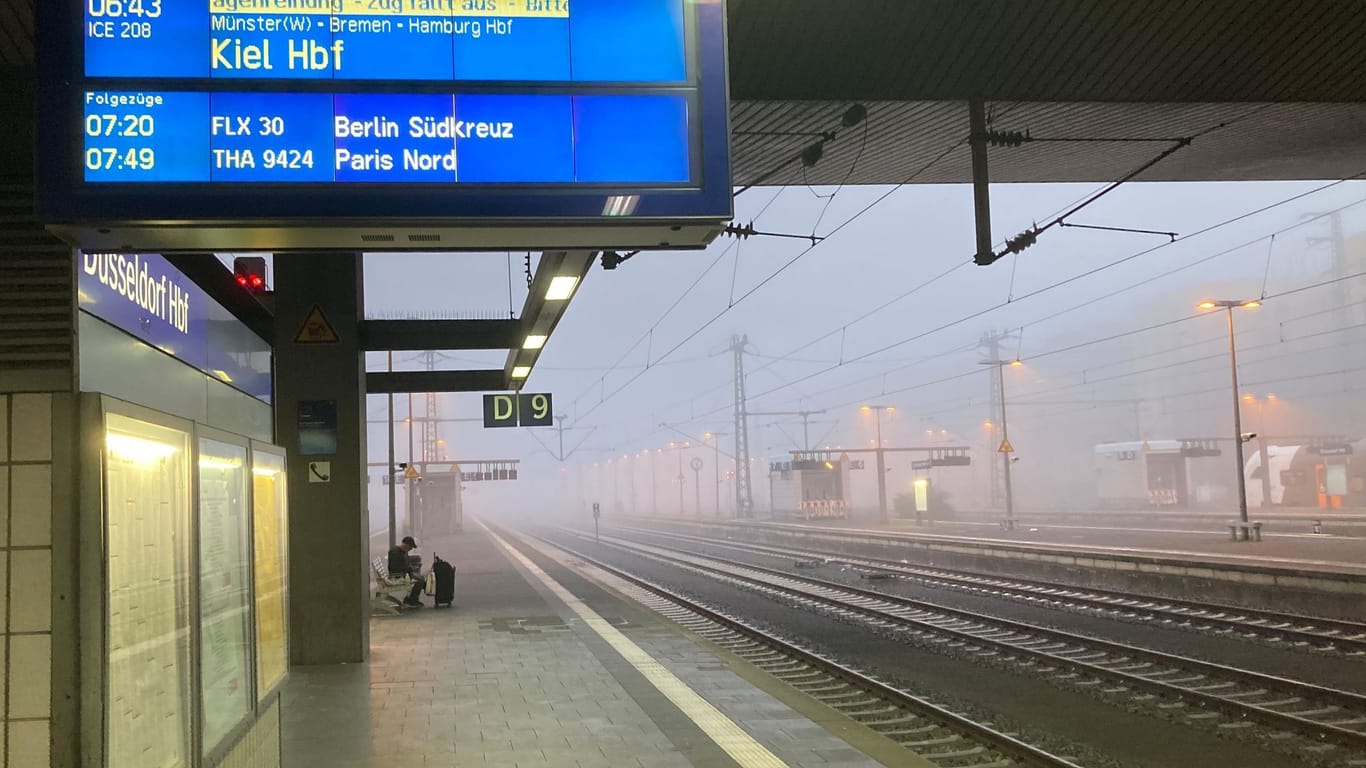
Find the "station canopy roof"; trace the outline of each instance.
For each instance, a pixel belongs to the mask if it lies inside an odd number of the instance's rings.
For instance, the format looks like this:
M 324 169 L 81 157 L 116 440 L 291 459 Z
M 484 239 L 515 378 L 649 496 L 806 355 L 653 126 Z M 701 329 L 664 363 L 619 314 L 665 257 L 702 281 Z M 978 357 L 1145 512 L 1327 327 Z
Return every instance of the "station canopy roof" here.
M 750 184 L 790 160 L 813 140 L 804 134 L 839 128 L 840 114 L 854 102 L 867 106 L 868 120 L 829 143 L 819 164 L 805 171 L 799 162 L 769 181 L 776 184 L 962 182 L 970 180 L 969 154 L 964 145 L 933 162 L 968 136 L 967 99 L 983 97 L 994 130 L 1024 132 L 1047 139 L 1199 138 L 1142 176 L 1145 180 L 1238 180 L 1343 178 L 1366 169 L 1366 3 L 1340 0 L 888 0 L 729 0 L 735 183 Z M 1065 141 L 991 150 L 991 177 L 996 182 L 1103 181 L 1118 178 L 1162 151 L 1157 143 Z M 24 90 L 33 80 L 33 0 L 0 0 L 0 76 Z M 32 134 L 32 119 L 20 126 L 0 125 Z

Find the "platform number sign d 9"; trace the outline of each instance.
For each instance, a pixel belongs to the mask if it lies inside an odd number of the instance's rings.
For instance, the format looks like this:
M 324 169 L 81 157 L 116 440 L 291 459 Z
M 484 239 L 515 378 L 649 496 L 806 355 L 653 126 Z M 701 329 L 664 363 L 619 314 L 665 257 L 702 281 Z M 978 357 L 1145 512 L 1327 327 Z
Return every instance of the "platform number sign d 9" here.
M 484 396 L 484 424 L 486 428 L 538 427 L 553 426 L 554 421 L 552 396 L 548 394 L 500 394 Z

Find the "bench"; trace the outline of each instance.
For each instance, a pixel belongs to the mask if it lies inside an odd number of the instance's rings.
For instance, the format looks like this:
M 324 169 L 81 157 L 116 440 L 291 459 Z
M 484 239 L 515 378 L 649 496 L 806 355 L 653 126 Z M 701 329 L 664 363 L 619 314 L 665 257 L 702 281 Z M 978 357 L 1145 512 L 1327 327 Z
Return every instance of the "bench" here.
M 1262 535 L 1261 531 L 1263 524 L 1260 522 L 1249 522 L 1233 521 L 1228 524 L 1231 540 L 1236 541 L 1253 541 L 1258 542 L 1262 541 Z
M 371 563 L 376 585 L 371 605 L 373 611 L 380 611 L 385 613 L 396 614 L 400 613 L 403 606 L 402 602 L 412 588 L 414 582 L 407 576 L 395 576 L 388 573 L 387 559 L 380 557 L 375 557 Z

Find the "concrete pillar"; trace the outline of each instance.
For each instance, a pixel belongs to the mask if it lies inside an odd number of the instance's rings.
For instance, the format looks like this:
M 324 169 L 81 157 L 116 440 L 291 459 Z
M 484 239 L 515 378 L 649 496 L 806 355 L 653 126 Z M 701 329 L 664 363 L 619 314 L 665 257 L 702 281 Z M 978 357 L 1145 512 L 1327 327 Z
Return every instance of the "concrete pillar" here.
M 368 520 L 366 495 L 365 366 L 358 325 L 363 318 L 362 254 L 350 252 L 321 252 L 280 255 L 274 261 L 275 315 L 275 384 L 277 442 L 289 451 L 290 644 L 292 665 L 327 664 L 364 661 L 368 651 Z M 328 407 L 307 404 L 335 403 L 335 449 L 319 448 L 315 436 L 305 435 L 312 454 L 301 450 L 301 402 L 306 404 L 314 430 L 323 426 Z M 314 341 L 301 344 L 298 339 L 315 306 L 335 333 L 335 341 L 314 324 Z M 312 462 L 327 462 L 326 482 L 309 468 Z

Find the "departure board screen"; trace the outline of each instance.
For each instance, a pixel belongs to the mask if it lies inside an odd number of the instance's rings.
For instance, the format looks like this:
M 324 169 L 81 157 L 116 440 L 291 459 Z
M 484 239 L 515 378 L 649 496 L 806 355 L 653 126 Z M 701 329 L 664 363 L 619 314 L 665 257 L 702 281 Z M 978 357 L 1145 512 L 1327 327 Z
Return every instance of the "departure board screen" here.
M 44 210 L 55 218 L 190 221 L 250 218 L 267 205 L 272 217 L 572 218 L 630 215 L 658 218 L 729 215 L 730 206 L 723 0 L 245 0 L 47 0 L 39 5 L 43 122 Z M 635 201 L 624 209 L 609 202 L 625 195 Z
M 85 0 L 85 76 L 262 79 L 342 79 L 658 83 L 688 81 L 683 0 L 574 0 L 572 13 L 569 0 Z
M 691 180 L 687 97 L 678 94 L 578 95 L 197 92 L 91 91 L 85 93 L 85 180 L 92 182 L 213 182 L 246 183 L 293 182 L 608 184 L 686 184 Z M 620 140 L 624 125 L 635 135 L 629 142 Z

